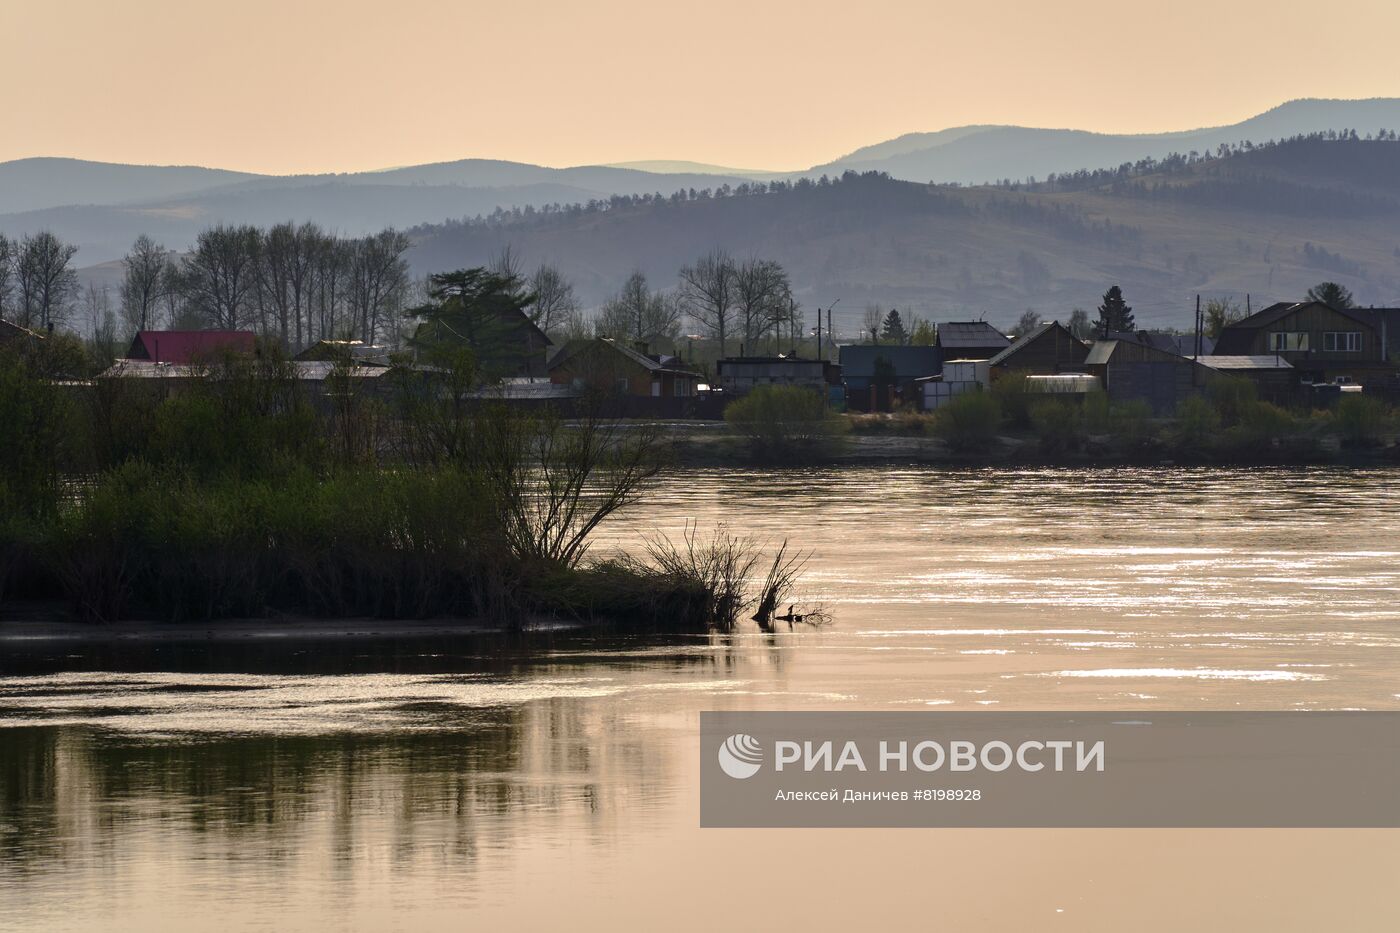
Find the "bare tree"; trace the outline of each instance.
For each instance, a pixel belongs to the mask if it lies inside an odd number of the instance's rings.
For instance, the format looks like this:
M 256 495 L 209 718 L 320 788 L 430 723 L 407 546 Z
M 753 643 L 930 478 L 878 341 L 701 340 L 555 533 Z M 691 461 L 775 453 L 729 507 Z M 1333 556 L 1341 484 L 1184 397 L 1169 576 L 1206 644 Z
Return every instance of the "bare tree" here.
M 321 236 L 312 244 L 313 254 L 311 266 L 311 301 L 316 319 L 317 339 L 337 338 L 350 335 L 340 322 L 345 300 L 350 248 L 343 241 L 331 236 Z
M 123 259 L 125 270 L 121 293 L 122 313 L 131 332 L 147 330 L 156 318 L 167 282 L 166 272 L 167 260 L 166 250 L 143 233 L 136 238 L 131 249 Z
M 504 278 L 523 280 L 524 276 L 524 269 L 522 257 L 516 252 L 511 244 L 507 243 L 491 260 L 488 268 L 492 272 Z
M 296 229 L 292 223 L 288 222 L 272 226 L 265 235 L 258 268 L 260 277 L 260 295 L 264 306 L 269 306 L 276 323 L 283 348 L 290 346 L 293 327 L 293 318 L 298 315 L 291 292 L 292 271 L 295 265 L 298 246 Z
M 550 334 L 565 326 L 568 321 L 577 315 L 579 306 L 573 287 L 554 265 L 541 263 L 530 278 L 529 287 L 536 297 L 528 312 L 532 320 L 545 334 Z
M 1073 336 L 1081 340 L 1089 339 L 1093 335 L 1094 329 L 1092 322 L 1087 312 L 1081 308 L 1073 308 L 1067 326 Z
M 381 327 L 398 314 L 408 287 L 407 262 L 403 257 L 410 244 L 408 236 L 390 228 L 355 242 L 351 251 L 347 279 L 350 308 L 356 320 L 359 335 L 368 343 L 375 343 Z
M 1032 309 L 1028 308 L 1020 317 L 1013 328 L 1013 332 L 1016 337 L 1022 337 L 1041 324 L 1042 319 L 1040 313 Z
M 679 329 L 682 312 L 674 297 L 649 288 L 645 275 L 639 271 L 634 271 L 618 294 L 605 304 L 597 324 L 599 332 L 613 337 L 650 344 L 662 340 L 674 341 Z
M 118 330 L 116 314 L 114 313 L 108 288 L 89 283 L 83 295 L 83 309 L 90 323 L 93 354 L 96 360 L 104 366 L 110 366 L 120 353 L 122 340 Z
M 864 309 L 862 319 L 862 335 L 869 335 L 870 344 L 878 344 L 880 329 L 884 321 L 886 314 L 880 304 L 869 304 Z
M 734 314 L 734 304 L 736 284 L 736 269 L 732 258 L 724 250 L 715 250 L 697 260 L 694 264 L 682 267 L 679 273 L 681 299 L 685 310 L 703 331 L 718 340 L 720 356 L 724 356 L 726 340 Z
M 19 248 L 19 244 L 0 233 L 0 318 L 5 318 L 10 312 L 10 296 L 14 289 Z
M 20 294 L 19 323 L 24 326 L 45 329 L 63 318 L 69 303 L 77 293 L 78 283 L 76 272 L 68 266 L 78 247 L 62 242 L 50 232 L 44 231 L 26 237 L 22 240 L 16 265 L 16 278 Z
M 262 245 L 262 236 L 256 227 L 219 225 L 199 233 L 194 252 L 186 259 L 183 274 L 187 298 L 216 328 L 233 329 L 251 322 L 256 310 L 254 303 L 258 286 L 258 263 Z
M 737 267 L 734 278 L 734 297 L 737 321 L 743 340 L 750 347 L 777 330 L 785 321 L 791 300 L 791 288 L 787 274 L 780 264 L 771 260 L 756 259 L 746 261 Z

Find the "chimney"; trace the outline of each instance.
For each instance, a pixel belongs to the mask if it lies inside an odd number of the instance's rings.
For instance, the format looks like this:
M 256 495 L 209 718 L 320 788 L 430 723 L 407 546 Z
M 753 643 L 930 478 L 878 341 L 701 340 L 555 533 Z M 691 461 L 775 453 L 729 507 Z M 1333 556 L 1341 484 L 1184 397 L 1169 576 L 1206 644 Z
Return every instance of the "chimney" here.
M 641 340 L 635 340 L 633 343 L 633 349 L 644 356 L 647 356 L 649 352 L 649 346 L 647 341 Z

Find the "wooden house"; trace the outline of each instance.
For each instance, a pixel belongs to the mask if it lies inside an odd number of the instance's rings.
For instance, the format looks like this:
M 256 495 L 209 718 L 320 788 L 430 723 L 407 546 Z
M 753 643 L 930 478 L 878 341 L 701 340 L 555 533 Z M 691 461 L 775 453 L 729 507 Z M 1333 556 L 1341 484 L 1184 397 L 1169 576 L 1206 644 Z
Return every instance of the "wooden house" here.
M 624 395 L 660 398 L 682 398 L 695 396 L 700 378 L 699 374 L 685 367 L 676 358 L 650 355 L 644 346 L 630 346 L 612 338 L 598 337 L 568 341 L 548 362 L 549 381 L 553 384 L 614 391 Z
M 1386 350 L 1375 315 L 1361 309 L 1337 309 L 1319 301 L 1277 303 L 1223 329 L 1213 349 L 1213 354 L 1231 356 L 1276 356 L 1288 362 L 1303 382 L 1322 382 L 1342 378 L 1364 383 L 1367 376 L 1387 372 L 1391 369 L 1386 362 Z
M 1222 377 L 1215 371 L 1189 358 L 1155 348 L 1149 344 L 1133 340 L 1099 340 L 1089 348 L 1084 361 L 1084 370 L 1097 378 L 1111 401 L 1141 400 L 1147 402 L 1158 416 L 1170 414 L 1186 397 L 1203 392 L 1210 383 Z
M 1089 351 L 1089 345 L 1075 337 L 1067 328 L 1055 321 L 1039 324 L 989 360 L 993 378 L 1008 372 L 1021 372 L 1033 375 L 1054 375 L 1070 372 L 1083 372 L 1085 360 Z

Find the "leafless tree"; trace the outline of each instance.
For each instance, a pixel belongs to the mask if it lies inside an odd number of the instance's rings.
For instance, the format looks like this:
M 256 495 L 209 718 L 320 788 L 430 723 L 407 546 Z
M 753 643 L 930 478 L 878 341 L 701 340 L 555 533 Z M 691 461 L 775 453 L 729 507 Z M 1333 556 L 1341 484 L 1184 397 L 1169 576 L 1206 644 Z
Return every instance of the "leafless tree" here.
M 565 326 L 568 320 L 577 315 L 579 306 L 572 284 L 567 281 L 556 267 L 546 263 L 541 263 L 530 278 L 529 287 L 536 297 L 529 310 L 532 321 L 548 335 Z
M 131 249 L 123 259 L 125 270 L 121 293 L 122 313 L 130 330 L 134 332 L 149 329 L 156 319 L 168 280 L 165 274 L 168 260 L 166 250 L 143 233 L 136 238 Z
M 345 242 L 330 236 L 323 236 L 314 241 L 311 271 L 311 291 L 316 320 L 317 339 L 348 337 L 350 333 L 340 322 L 345 301 L 350 249 Z
M 408 287 L 408 270 L 404 254 L 411 243 L 406 235 L 391 228 L 356 241 L 351 251 L 347 278 L 349 303 L 357 325 L 357 333 L 368 343 L 375 343 L 381 328 L 402 308 L 402 301 Z
M 869 336 L 871 344 L 879 344 L 879 331 L 886 314 L 880 304 L 869 304 L 864 309 L 862 319 L 862 333 Z
M 673 296 L 650 289 L 644 274 L 639 271 L 633 271 L 618 294 L 604 306 L 597 325 L 599 332 L 613 337 L 650 344 L 663 340 L 673 341 L 678 333 L 682 312 Z
M 111 298 L 107 287 L 89 283 L 83 295 L 83 310 L 89 322 L 94 353 L 98 361 L 105 366 L 110 365 L 121 352 L 122 335 L 118 333 L 117 317 L 113 310 Z
M 787 274 L 781 265 L 774 261 L 753 258 L 737 266 L 734 279 L 734 293 L 737 321 L 741 335 L 747 346 L 753 347 L 762 339 L 779 330 L 786 320 L 791 301 L 791 288 Z
M 254 303 L 258 287 L 258 264 L 262 246 L 261 234 L 256 227 L 219 225 L 199 233 L 194 251 L 185 261 L 183 276 L 187 297 L 216 328 L 235 329 L 251 322 L 256 310 Z
M 293 328 L 293 318 L 300 318 L 292 296 L 291 281 L 298 246 L 296 229 L 291 222 L 274 225 L 268 230 L 264 239 L 259 266 L 260 282 L 260 295 L 265 306 L 269 306 L 277 325 L 283 347 L 289 346 Z
M 1013 332 L 1016 337 L 1021 337 L 1037 327 L 1041 322 L 1041 314 L 1033 309 L 1028 308 L 1020 317 L 1014 326 Z
M 490 271 L 503 277 L 519 280 L 524 278 L 523 261 L 511 244 L 507 243 L 492 259 L 489 266 Z
M 45 231 L 25 237 L 21 243 L 16 268 L 16 278 L 20 295 L 19 322 L 22 326 L 46 329 L 63 318 L 70 302 L 78 291 L 77 273 L 68 266 L 77 250 L 76 246 L 62 242 L 50 232 Z
M 728 253 L 722 250 L 715 250 L 697 260 L 694 264 L 682 267 L 679 273 L 681 298 L 684 309 L 703 331 L 718 341 L 721 356 L 725 353 L 725 345 L 734 314 L 734 305 L 736 285 L 736 266 Z
M 7 318 L 11 311 L 10 304 L 10 297 L 15 285 L 16 267 L 19 249 L 19 244 L 0 233 L 0 318 Z

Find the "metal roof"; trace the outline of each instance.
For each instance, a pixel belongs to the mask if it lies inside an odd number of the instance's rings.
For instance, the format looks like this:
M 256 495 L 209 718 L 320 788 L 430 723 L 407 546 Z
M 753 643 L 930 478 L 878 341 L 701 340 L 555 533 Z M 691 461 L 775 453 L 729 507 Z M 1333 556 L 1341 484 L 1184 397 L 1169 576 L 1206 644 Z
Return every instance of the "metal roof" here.
M 1196 359 L 1200 363 L 1213 369 L 1234 371 L 1243 370 L 1264 370 L 1293 369 L 1292 364 L 1276 355 L 1204 355 Z
M 995 347 L 1002 348 L 1010 346 L 1011 340 L 984 320 L 972 322 L 953 322 L 939 323 L 937 329 L 939 347 L 965 347 L 988 348 Z
M 1109 340 L 1099 340 L 1092 343 L 1085 360 L 1085 365 L 1102 365 L 1107 364 L 1119 341 Z

